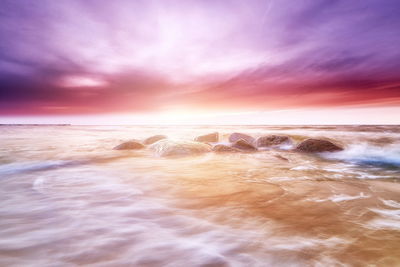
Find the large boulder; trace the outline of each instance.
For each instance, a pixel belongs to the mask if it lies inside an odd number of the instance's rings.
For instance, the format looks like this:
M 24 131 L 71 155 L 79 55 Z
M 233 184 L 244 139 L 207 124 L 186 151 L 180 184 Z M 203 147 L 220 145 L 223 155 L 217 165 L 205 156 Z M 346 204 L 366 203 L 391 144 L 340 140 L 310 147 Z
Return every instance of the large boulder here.
M 278 146 L 292 143 L 291 139 L 287 136 L 281 135 L 266 135 L 268 136 L 263 136 L 258 138 L 256 142 L 257 147 L 265 147 Z
M 173 156 L 183 156 L 209 152 L 211 151 L 211 146 L 200 142 L 190 141 L 178 141 L 163 139 L 151 145 L 150 147 L 157 155 L 162 157 Z
M 241 139 L 245 140 L 248 143 L 253 144 L 255 141 L 255 139 L 251 136 L 241 133 L 235 133 L 237 132 L 233 133 L 229 136 L 229 142 L 231 142 L 233 143 Z
M 143 144 L 138 141 L 134 140 L 130 141 L 129 141 L 122 143 L 119 145 L 113 148 L 115 150 L 132 150 L 141 149 L 145 147 Z
M 218 142 L 219 138 L 219 136 L 218 132 L 213 132 L 215 133 L 212 133 L 204 135 L 199 136 L 194 139 L 195 141 L 200 142 Z
M 242 150 L 250 151 L 254 151 L 258 149 L 251 143 L 243 139 L 240 139 L 233 143 L 232 147 Z
M 343 150 L 343 148 L 327 140 L 317 139 L 310 138 L 303 141 L 296 146 L 295 150 L 301 152 L 313 153 L 330 152 L 334 152 Z
M 144 144 L 145 144 L 149 145 L 154 143 L 158 141 L 163 139 L 167 139 L 167 136 L 163 135 L 156 135 L 152 136 L 144 140 Z
M 226 145 L 220 144 L 215 145 L 212 149 L 214 152 L 221 153 L 226 153 L 239 152 L 240 150 L 236 148 Z

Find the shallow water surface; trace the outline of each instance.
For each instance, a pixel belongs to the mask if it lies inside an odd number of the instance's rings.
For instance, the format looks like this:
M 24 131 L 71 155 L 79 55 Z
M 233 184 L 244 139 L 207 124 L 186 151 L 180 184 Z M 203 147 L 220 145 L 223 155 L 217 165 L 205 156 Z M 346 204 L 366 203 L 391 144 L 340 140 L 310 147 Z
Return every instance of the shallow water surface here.
M 0 266 L 70 266 L 83 265 L 106 266 L 367 266 L 400 266 L 400 126 L 219 126 L 206 127 L 180 126 L 163 127 L 143 126 L 0 126 Z M 267 134 L 287 134 L 297 143 L 308 137 L 322 137 L 335 141 L 346 149 L 341 152 L 310 155 L 292 152 L 290 147 L 247 153 L 219 154 L 212 153 L 178 158 L 159 158 L 148 149 L 133 151 L 117 151 L 111 149 L 126 139 L 141 139 L 156 134 L 165 134 L 174 139 L 191 139 L 198 135 L 218 130 L 225 143 L 229 134 L 236 131 L 247 133 L 255 137 Z

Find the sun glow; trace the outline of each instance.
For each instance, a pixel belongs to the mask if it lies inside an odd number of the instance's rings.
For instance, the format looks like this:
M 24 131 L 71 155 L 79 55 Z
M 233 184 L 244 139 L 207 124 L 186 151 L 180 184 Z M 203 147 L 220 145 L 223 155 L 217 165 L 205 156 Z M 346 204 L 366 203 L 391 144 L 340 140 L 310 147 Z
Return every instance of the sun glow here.
M 291 109 L 268 111 L 254 111 L 232 112 L 228 111 L 222 112 L 203 112 L 199 110 L 179 108 L 159 112 L 143 113 L 132 113 L 84 115 L 75 116 L 71 115 L 67 116 L 33 116 L 15 117 L 13 116 L 0 118 L 0 123 L 45 123 L 65 123 L 89 125 L 98 125 L 102 124 L 107 125 L 300 125 L 315 125 L 334 124 L 338 125 L 347 124 L 400 124 L 400 121 L 397 115 L 400 111 L 399 107 L 373 107 L 369 108 L 342 108 L 320 109 Z
M 69 76 L 63 78 L 60 83 L 62 87 L 72 87 L 70 88 L 79 87 L 98 87 L 106 85 L 107 83 L 102 79 L 94 77 L 76 76 Z

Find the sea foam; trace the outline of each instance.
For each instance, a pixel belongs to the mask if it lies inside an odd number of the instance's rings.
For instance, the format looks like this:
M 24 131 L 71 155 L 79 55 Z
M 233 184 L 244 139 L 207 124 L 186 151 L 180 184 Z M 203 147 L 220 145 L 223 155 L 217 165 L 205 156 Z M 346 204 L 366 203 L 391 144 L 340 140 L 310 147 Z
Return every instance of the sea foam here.
M 400 167 L 400 144 L 395 144 L 383 146 L 376 146 L 364 143 L 358 144 L 351 145 L 344 150 L 339 152 L 333 153 L 322 153 L 321 155 L 329 159 L 333 159 L 346 161 L 354 164 L 358 164 L 379 166 L 396 167 Z

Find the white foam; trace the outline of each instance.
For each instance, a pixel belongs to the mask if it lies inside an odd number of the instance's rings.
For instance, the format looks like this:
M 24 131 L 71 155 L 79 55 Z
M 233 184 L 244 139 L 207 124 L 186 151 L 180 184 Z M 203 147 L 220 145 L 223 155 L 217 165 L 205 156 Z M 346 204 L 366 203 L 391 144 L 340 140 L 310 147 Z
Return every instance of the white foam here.
M 277 146 L 277 148 L 281 149 L 282 150 L 290 150 L 294 148 L 294 145 L 292 144 L 285 143 L 287 144 L 282 144 Z
M 335 195 L 332 196 L 328 198 L 323 199 L 313 198 L 307 200 L 315 202 L 320 202 L 331 201 L 336 203 L 337 202 L 348 201 L 358 199 L 363 199 L 371 197 L 369 195 L 365 195 L 362 191 L 359 195 L 352 196 L 343 194 Z
M 309 170 L 315 170 L 316 168 L 312 166 L 296 166 L 298 167 L 294 167 L 289 170 L 293 170 L 300 171 Z
M 324 246 L 325 247 L 333 247 L 339 244 L 345 244 L 346 242 L 345 240 L 340 238 L 334 237 L 327 239 L 317 239 L 298 237 L 291 237 L 290 239 L 282 238 L 278 238 L 269 240 L 269 246 L 268 246 L 270 250 L 292 250 L 301 251 L 301 250 Z
M 398 220 L 378 219 L 374 219 L 368 223 L 368 226 L 374 228 L 382 228 L 389 229 L 400 230 L 400 223 Z
M 374 219 L 369 222 L 367 226 L 374 228 L 381 228 L 399 230 L 400 228 L 400 209 L 381 209 L 371 208 L 368 210 L 370 210 L 381 216 L 381 218 Z M 400 204 L 394 201 L 384 201 L 385 204 L 393 205 L 395 206 Z
M 327 158 L 331 159 L 335 159 L 347 161 L 353 163 L 359 164 L 382 165 L 390 165 L 400 167 L 400 144 L 393 144 L 385 146 L 378 146 L 370 145 L 366 143 L 357 144 L 351 145 L 344 150 L 339 152 L 331 153 L 321 153 L 321 155 Z
M 370 208 L 370 210 L 376 213 L 385 217 L 386 217 L 394 219 L 400 220 L 400 209 L 394 210 L 384 209 L 380 209 Z
M 268 178 L 267 181 L 270 180 L 279 182 L 280 181 L 295 181 L 306 180 L 310 180 L 310 178 L 306 177 L 270 177 L 272 178 Z
M 388 200 L 380 199 L 385 205 L 393 208 L 400 208 L 400 202 L 399 202 L 392 200 Z
M 359 195 L 353 196 L 341 194 L 339 195 L 335 195 L 329 198 L 332 202 L 338 202 L 352 200 L 359 199 L 363 199 L 371 197 L 368 195 L 364 195 L 364 194 L 362 191 Z
M 37 191 L 41 191 L 44 186 L 45 180 L 44 178 L 40 177 L 36 179 L 35 179 L 32 185 L 32 189 L 36 190 Z

